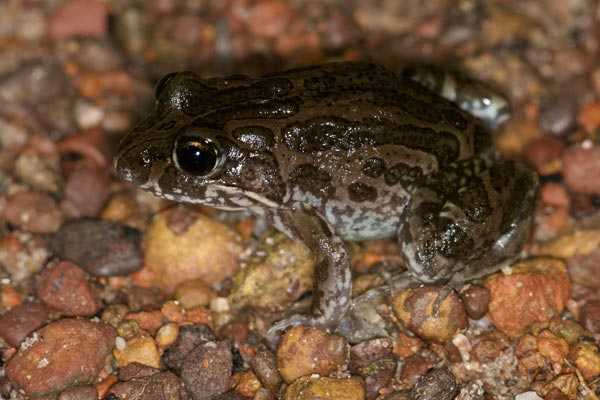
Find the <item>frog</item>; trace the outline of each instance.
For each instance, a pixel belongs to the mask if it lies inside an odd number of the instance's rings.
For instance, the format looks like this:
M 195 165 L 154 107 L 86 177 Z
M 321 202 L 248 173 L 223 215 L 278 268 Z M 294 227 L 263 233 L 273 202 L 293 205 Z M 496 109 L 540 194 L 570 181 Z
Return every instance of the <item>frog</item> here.
M 245 75 L 205 78 L 188 71 L 171 73 L 162 78 L 155 87 L 156 106 L 153 112 L 122 139 L 113 164 L 121 178 L 156 196 L 173 201 L 205 205 L 224 210 L 243 210 L 270 224 L 293 239 L 306 245 L 314 253 L 314 280 L 310 310 L 275 323 L 273 330 L 302 325 L 336 329 L 354 308 L 349 251 L 346 242 L 396 237 L 406 270 L 396 284 L 401 288 L 416 284 L 443 283 L 441 298 L 465 283 L 489 275 L 515 259 L 529 237 L 539 179 L 536 173 L 521 161 L 496 157 L 490 131 L 482 121 L 409 76 L 370 62 L 342 61 L 278 71 L 253 78 Z M 493 122 L 506 117 L 505 107 L 489 103 Z

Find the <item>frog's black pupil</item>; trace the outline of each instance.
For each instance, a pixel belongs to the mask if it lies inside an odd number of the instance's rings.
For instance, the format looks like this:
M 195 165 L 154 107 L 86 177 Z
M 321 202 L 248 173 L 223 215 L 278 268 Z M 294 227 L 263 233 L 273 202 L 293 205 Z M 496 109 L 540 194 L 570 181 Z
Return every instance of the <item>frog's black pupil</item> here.
M 201 176 L 210 173 L 215 167 L 217 163 L 217 153 L 215 147 L 210 143 L 196 137 L 186 138 L 184 137 L 179 140 L 179 144 L 176 153 L 178 164 L 184 171 L 192 175 Z
M 173 72 L 162 77 L 158 82 L 155 87 L 155 96 L 157 99 L 164 88 L 175 75 L 177 73 Z

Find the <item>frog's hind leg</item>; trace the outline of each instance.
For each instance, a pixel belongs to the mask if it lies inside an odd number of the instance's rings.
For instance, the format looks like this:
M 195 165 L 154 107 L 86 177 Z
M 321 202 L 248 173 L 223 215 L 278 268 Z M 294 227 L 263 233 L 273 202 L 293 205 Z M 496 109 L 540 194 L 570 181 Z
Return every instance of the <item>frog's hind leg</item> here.
M 446 285 L 436 300 L 436 309 L 450 291 L 461 286 L 465 282 L 482 277 L 496 271 L 505 263 L 513 260 L 527 239 L 534 208 L 538 182 L 537 175 L 521 162 L 509 161 L 488 167 L 478 172 L 446 180 L 449 190 L 434 190 L 431 186 L 422 188 L 415 193 L 406 208 L 398 230 L 399 244 L 410 271 L 423 282 L 447 281 Z

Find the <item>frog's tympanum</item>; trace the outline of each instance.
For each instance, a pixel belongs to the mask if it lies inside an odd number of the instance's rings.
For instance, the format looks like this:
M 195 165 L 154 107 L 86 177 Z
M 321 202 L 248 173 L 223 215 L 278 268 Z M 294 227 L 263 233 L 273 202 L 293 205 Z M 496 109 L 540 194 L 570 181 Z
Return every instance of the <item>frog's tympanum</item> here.
M 156 110 L 123 139 L 114 164 L 121 177 L 156 195 L 170 200 L 203 204 L 226 210 L 246 210 L 311 248 L 316 260 L 312 306 L 309 313 L 281 322 L 277 327 L 303 324 L 334 328 L 349 310 L 351 303 L 351 276 L 345 240 L 364 240 L 397 236 L 409 278 L 415 282 L 445 281 L 448 289 L 490 273 L 515 257 L 528 237 L 538 183 L 536 174 L 518 161 L 495 161 L 490 134 L 479 121 L 452 103 L 410 79 L 373 64 L 358 62 L 341 62 L 284 71 L 253 78 L 238 75 L 225 78 L 204 79 L 191 72 L 172 73 L 164 77 L 156 87 Z

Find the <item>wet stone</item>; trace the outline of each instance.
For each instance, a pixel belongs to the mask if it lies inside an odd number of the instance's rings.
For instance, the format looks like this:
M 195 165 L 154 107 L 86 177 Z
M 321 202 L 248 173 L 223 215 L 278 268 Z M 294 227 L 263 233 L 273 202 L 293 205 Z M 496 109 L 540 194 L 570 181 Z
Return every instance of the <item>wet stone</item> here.
M 469 285 L 459 292 L 459 295 L 464 304 L 467 315 L 471 318 L 476 320 L 482 318 L 487 312 L 490 299 L 490 291 L 482 285 L 472 284 Z
M 163 362 L 170 368 L 177 371 L 180 369 L 187 355 L 198 345 L 215 340 L 216 338 L 215 334 L 207 324 L 193 324 L 191 325 L 185 325 L 181 326 L 178 337 L 173 345 L 163 354 Z
M 32 337 L 27 346 L 22 346 L 19 350 L 8 362 L 6 368 L 6 375 L 16 387 L 22 389 L 28 396 L 39 397 L 58 392 L 69 387 L 75 382 L 81 384 L 93 382 L 103 367 L 105 360 L 114 344 L 116 336 L 115 329 L 103 323 L 95 323 L 81 319 L 62 319 L 51 323 L 37 331 Z
M 345 369 L 349 359 L 349 345 L 344 337 L 311 327 L 300 326 L 289 330 L 285 333 L 277 350 L 277 364 L 282 377 L 285 382 L 289 383 L 302 376 L 316 374 L 326 376 L 333 372 Z
M 233 360 L 230 346 L 227 342 L 217 341 L 212 341 L 200 345 L 194 348 L 185 359 L 181 368 L 181 379 L 185 386 L 188 396 L 194 400 L 211 400 L 215 397 L 226 392 L 231 389 L 231 378 L 233 366 Z
M 455 378 L 451 371 L 446 367 L 442 367 L 430 371 L 420 380 L 410 393 L 409 398 L 411 400 L 452 400 L 458 391 L 458 386 Z
M 251 367 L 259 380 L 264 387 L 274 392 L 278 390 L 282 383 L 282 379 L 277 367 L 277 363 L 275 354 L 269 351 L 259 351 L 253 358 L 251 362 Z
M 125 382 L 120 382 L 112 386 L 108 394 L 116 396 L 120 399 L 134 399 L 155 400 L 161 400 L 165 399 L 174 400 L 186 399 L 185 390 L 179 378 L 174 374 L 170 372 L 162 372 L 153 375 L 140 378 L 135 378 Z
M 36 192 L 19 192 L 7 197 L 2 212 L 2 219 L 11 224 L 22 228 L 32 233 L 43 234 L 48 234 L 54 232 L 59 229 L 63 221 L 63 216 L 54 200 L 47 194 Z
M 36 289 L 36 294 L 43 304 L 52 309 L 58 310 L 63 316 L 93 316 L 100 310 L 102 303 L 99 295 L 99 291 L 88 282 L 85 271 L 77 265 L 69 261 L 61 261 L 52 265 L 43 271 L 39 279 Z
M 119 369 L 119 379 L 122 381 L 128 381 L 132 379 L 138 379 L 148 377 L 156 374 L 160 372 L 160 370 L 137 362 L 133 362 L 124 367 Z
M 11 347 L 19 347 L 20 343 L 31 333 L 45 324 L 48 316 L 48 311 L 44 306 L 34 303 L 24 303 L 13 308 L 0 317 L 0 335 Z
M 81 386 L 79 387 L 72 388 L 62 391 L 56 400 L 98 400 L 98 394 L 96 388 L 93 386 Z
M 111 221 L 91 220 L 82 220 L 65 224 L 50 240 L 50 247 L 57 257 L 74 261 L 92 275 L 105 277 L 110 276 L 125 275 L 138 271 L 142 266 L 142 257 L 139 245 L 140 236 L 138 231 Z
M 110 180 L 108 174 L 86 167 L 78 167 L 69 176 L 65 185 L 64 192 L 64 199 L 62 203 L 62 208 L 69 219 L 83 218 L 92 218 L 98 216 L 102 209 L 109 195 Z

